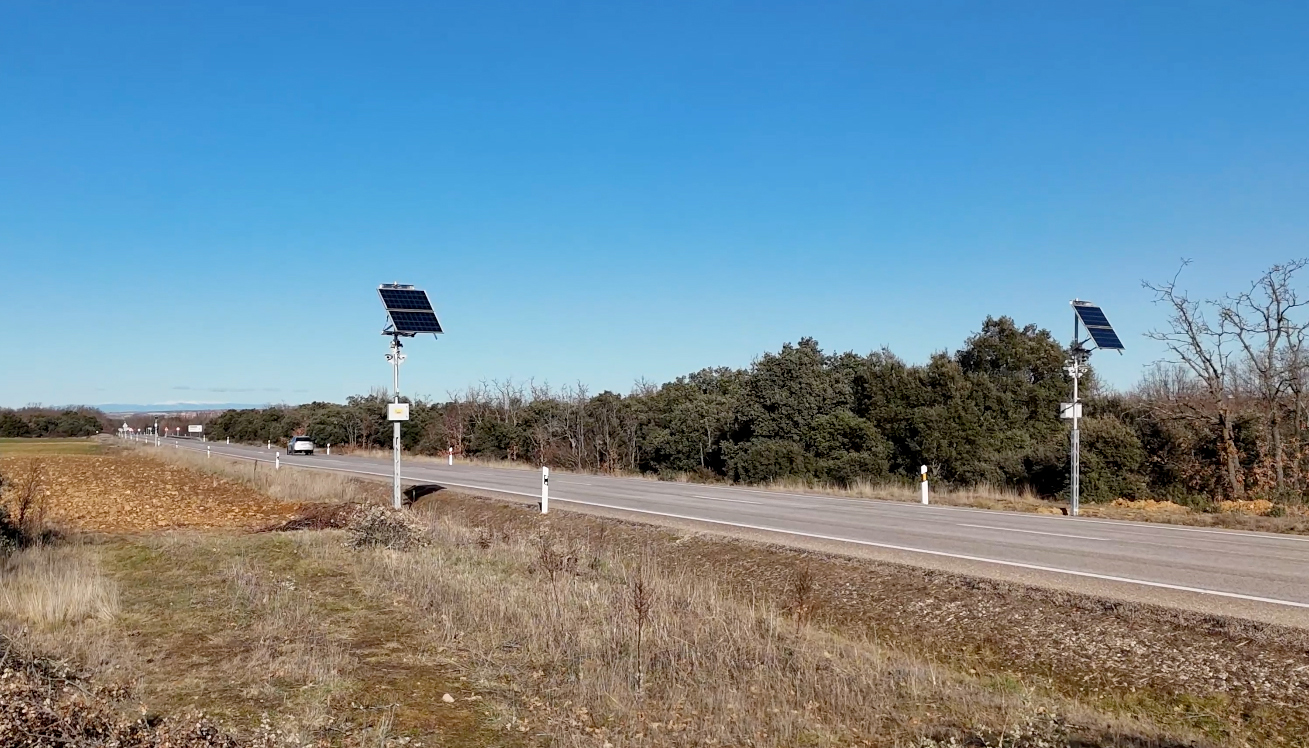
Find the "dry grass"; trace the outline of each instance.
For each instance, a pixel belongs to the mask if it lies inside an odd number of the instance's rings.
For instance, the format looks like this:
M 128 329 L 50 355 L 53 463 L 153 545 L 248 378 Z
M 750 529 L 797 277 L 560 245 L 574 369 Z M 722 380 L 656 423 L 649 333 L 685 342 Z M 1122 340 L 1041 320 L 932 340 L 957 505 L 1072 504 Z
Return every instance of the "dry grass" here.
M 1059 504 L 1043 500 L 1030 492 L 981 484 L 976 486 L 955 488 L 933 486 L 930 495 L 930 502 L 937 504 L 1009 511 L 1021 511 L 1048 514 L 1061 514 Z M 759 487 L 773 491 L 916 503 L 920 501 L 920 490 L 917 484 L 901 482 L 874 482 L 860 479 L 848 486 L 808 482 L 798 479 L 776 479 Z
M 488 531 L 447 516 L 432 524 L 432 545 L 409 553 L 365 549 L 350 565 L 363 588 L 415 608 L 432 621 L 431 641 L 469 673 L 475 696 L 488 697 L 502 730 L 532 734 L 560 746 L 807 745 L 905 745 L 923 738 L 961 738 L 982 745 L 1001 745 L 1003 735 L 1030 734 L 1033 744 L 1065 745 L 1075 736 L 1089 746 L 1136 740 L 1140 745 L 1171 744 L 1149 723 L 1120 723 L 1011 680 L 1000 683 L 882 645 L 871 639 L 812 625 L 812 579 L 793 577 L 793 605 L 735 595 L 701 570 L 671 568 L 652 550 L 571 536 Z M 339 563 L 339 544 L 310 545 L 326 562 Z M 1184 729 L 1176 737 L 1194 738 Z
M 349 568 L 355 553 L 343 545 L 340 532 L 241 534 L 195 533 L 116 540 L 105 546 L 106 566 L 122 587 L 122 608 L 112 632 L 101 635 L 129 643 L 134 656 L 128 670 L 139 685 L 141 699 L 166 715 L 201 710 L 242 736 L 267 725 L 293 745 L 399 746 L 416 740 L 474 746 L 487 744 L 476 703 L 446 704 L 441 696 L 458 690 L 453 676 L 423 638 L 426 622 L 390 598 L 372 598 L 359 587 Z
M 37 457 L 21 461 L 10 460 L 0 464 L 7 473 L 0 487 L 0 555 L 16 549 L 47 543 L 55 538 L 54 530 L 46 523 L 49 498 L 49 479 L 43 458 Z
M 0 615 L 27 625 L 46 630 L 91 619 L 110 620 L 119 608 L 118 590 L 115 584 L 104 576 L 98 563 L 78 548 L 60 547 L 37 547 L 15 552 L 0 562 Z
M 105 445 L 101 440 L 94 438 L 1 438 L 0 443 L 0 457 L 17 456 L 76 454 L 99 454 L 105 451 Z
M 236 748 L 236 743 L 227 735 L 203 718 L 161 720 L 131 709 L 130 688 L 119 685 L 96 683 L 64 662 L 43 656 L 22 642 L 0 633 L 0 745 L 78 748 L 108 746 L 116 748 Z M 272 748 L 278 741 L 258 738 L 250 747 Z
M 1277 745 L 1290 737 L 1309 734 L 1309 702 L 1295 695 L 1309 692 L 1309 638 L 1303 631 L 997 582 L 879 562 L 813 553 L 564 512 L 545 520 L 529 508 L 441 493 L 424 500 L 419 509 L 461 526 L 475 528 L 474 545 L 484 550 L 518 537 L 531 537 L 548 524 L 559 548 L 581 548 L 580 558 L 589 565 L 586 548 L 608 549 L 601 557 L 639 552 L 670 573 L 698 578 L 710 570 L 720 593 L 744 603 L 765 603 L 791 618 L 856 641 L 876 641 L 893 650 L 956 672 L 976 672 L 982 681 L 1035 692 L 1057 694 L 1116 718 L 1149 720 L 1179 731 L 1202 730 L 1219 745 Z
M 279 470 L 266 463 L 220 457 L 210 457 L 198 452 L 179 449 L 143 449 L 136 453 L 168 464 L 227 479 L 238 483 L 274 499 L 288 502 L 363 503 L 389 497 L 389 492 L 384 492 L 376 481 L 364 480 L 325 470 L 297 469 L 284 463 Z
M 419 505 L 423 543 L 352 542 L 350 532 L 179 532 L 123 535 L 17 554 L 5 568 L 4 588 L 32 602 L 0 607 L 2 629 L 137 687 L 137 698 L 168 715 L 201 709 L 240 735 L 274 734 L 287 743 L 398 746 L 406 739 L 432 744 L 581 746 L 830 745 L 924 746 L 955 739 L 974 746 L 1227 746 L 1297 744 L 1309 728 L 1309 648 L 1269 627 L 1233 623 L 857 560 L 828 557 L 566 513 L 545 518 L 526 509 L 440 491 Z M 79 456 L 62 457 L 114 505 L 143 503 L 127 492 L 159 494 L 163 475 L 177 494 L 217 486 L 256 502 L 239 462 L 159 452 L 165 463 L 136 454 L 118 455 L 118 468 Z M 298 500 L 338 501 L 346 490 L 386 494 L 385 485 L 347 481 L 300 486 Z M 57 577 L 64 567 L 80 578 L 112 580 L 117 602 L 101 606 Z M 306 507 L 313 516 L 279 523 L 286 528 L 332 526 L 319 504 Z M 267 489 L 287 490 L 291 480 L 321 477 L 312 470 L 282 470 Z M 46 605 L 34 591 L 43 584 L 66 587 L 63 603 Z M 223 503 L 201 501 L 193 510 L 227 516 Z M 348 514 L 370 518 L 354 535 L 379 523 L 379 509 Z M 284 509 L 293 505 L 261 497 L 263 504 Z

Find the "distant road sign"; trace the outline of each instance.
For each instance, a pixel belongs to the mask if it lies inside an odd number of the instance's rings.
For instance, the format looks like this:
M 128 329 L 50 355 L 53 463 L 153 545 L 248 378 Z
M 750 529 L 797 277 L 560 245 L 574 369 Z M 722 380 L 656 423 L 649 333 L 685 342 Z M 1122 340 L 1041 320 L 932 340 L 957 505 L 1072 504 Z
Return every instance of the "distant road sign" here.
M 410 420 L 409 403 L 389 403 L 387 411 L 387 421 L 406 421 Z
M 188 425 L 188 433 L 204 433 L 204 425 Z

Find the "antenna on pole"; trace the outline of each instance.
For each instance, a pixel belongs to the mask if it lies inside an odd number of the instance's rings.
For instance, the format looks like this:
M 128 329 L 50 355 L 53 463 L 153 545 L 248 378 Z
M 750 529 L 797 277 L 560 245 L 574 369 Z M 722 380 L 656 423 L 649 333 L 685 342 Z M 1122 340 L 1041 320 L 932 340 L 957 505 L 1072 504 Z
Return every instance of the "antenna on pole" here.
M 1080 511 L 1080 440 L 1079 421 L 1081 417 L 1081 408 L 1079 388 L 1080 377 L 1089 371 L 1088 361 L 1092 350 L 1085 347 L 1086 343 L 1093 342 L 1096 349 L 1123 351 L 1124 347 L 1100 308 L 1089 302 L 1076 299 L 1070 302 L 1074 311 L 1074 337 L 1069 350 L 1070 358 L 1065 362 L 1065 366 L 1073 381 L 1072 403 L 1061 404 L 1061 417 L 1072 420 L 1070 447 L 1070 516 L 1078 516 Z M 1081 329 L 1084 325 L 1090 337 L 1086 340 L 1081 340 Z
M 390 349 L 386 356 L 393 368 L 393 401 L 388 405 L 387 417 L 393 424 L 393 507 L 398 510 L 402 507 L 401 480 L 401 422 L 409 420 L 409 405 L 400 401 L 399 369 L 406 357 L 402 350 L 401 337 L 415 337 L 420 334 L 442 334 L 443 330 L 434 312 L 426 293 L 410 285 L 394 283 L 379 285 L 378 293 L 387 311 L 389 323 L 381 333 L 392 338 Z

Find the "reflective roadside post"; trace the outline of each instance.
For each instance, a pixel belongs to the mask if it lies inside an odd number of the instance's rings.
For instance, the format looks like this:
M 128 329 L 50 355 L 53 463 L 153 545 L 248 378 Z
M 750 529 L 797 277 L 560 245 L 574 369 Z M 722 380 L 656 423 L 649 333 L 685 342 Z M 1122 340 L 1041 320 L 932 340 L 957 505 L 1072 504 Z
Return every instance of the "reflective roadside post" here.
M 929 504 L 929 493 L 928 468 L 926 465 L 922 465 L 920 470 L 921 478 L 921 502 L 924 506 Z
M 549 491 L 549 468 L 543 465 L 541 476 L 541 489 L 540 510 L 543 515 L 548 513 Z

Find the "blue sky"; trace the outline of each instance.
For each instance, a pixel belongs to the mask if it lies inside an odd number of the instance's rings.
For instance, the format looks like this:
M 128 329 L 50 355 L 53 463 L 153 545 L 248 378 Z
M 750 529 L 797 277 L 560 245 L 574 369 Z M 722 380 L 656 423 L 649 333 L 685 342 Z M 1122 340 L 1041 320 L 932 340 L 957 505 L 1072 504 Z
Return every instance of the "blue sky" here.
M 808 334 L 830 350 L 891 349 L 912 362 L 957 346 L 991 313 L 1042 325 L 1067 338 L 1073 296 L 1102 303 L 1130 350 L 1092 360 L 1111 383 L 1126 389 L 1161 352 L 1140 335 L 1163 320 L 1139 281 L 1171 276 L 1183 256 L 1195 260 L 1183 283 L 1203 296 L 1238 290 L 1268 264 L 1309 254 L 1309 10 L 1294 3 L 582 3 L 344 3 L 4 3 L 0 18 L 0 404 L 337 400 L 390 382 L 376 284 L 398 280 L 428 288 L 449 334 L 412 342 L 402 389 L 439 398 L 485 378 L 573 382 L 625 392 L 639 376 L 657 382 L 710 365 L 739 365 Z

